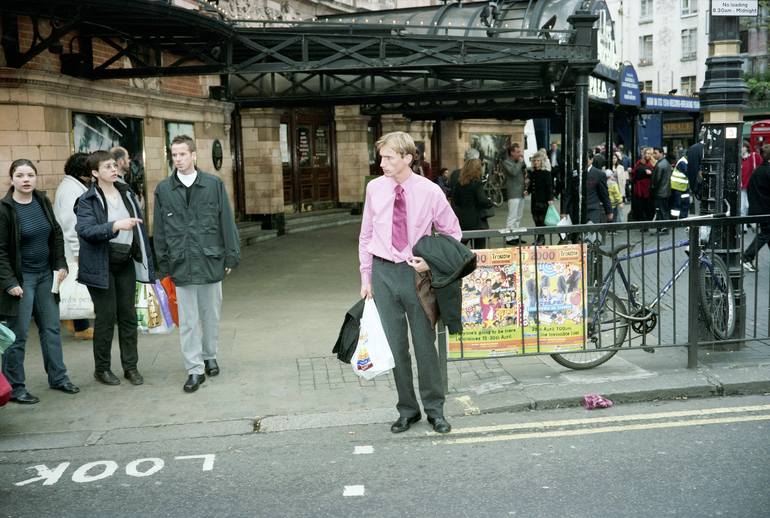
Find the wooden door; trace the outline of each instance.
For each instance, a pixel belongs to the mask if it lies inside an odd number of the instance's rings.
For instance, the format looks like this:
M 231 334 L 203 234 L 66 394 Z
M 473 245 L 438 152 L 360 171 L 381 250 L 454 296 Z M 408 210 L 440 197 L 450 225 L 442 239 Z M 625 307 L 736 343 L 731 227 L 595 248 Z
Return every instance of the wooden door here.
M 297 212 L 333 206 L 337 199 L 336 186 L 332 157 L 332 124 L 328 111 L 320 111 L 294 110 L 289 119 L 291 123 L 287 127 L 289 144 L 292 151 L 292 164 L 284 164 L 284 200 L 287 205 L 292 205 Z

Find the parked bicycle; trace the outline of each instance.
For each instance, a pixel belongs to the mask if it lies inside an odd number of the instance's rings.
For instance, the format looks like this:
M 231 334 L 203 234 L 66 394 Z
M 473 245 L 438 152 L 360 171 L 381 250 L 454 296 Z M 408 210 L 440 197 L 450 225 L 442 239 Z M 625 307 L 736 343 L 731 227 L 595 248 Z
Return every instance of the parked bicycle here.
M 504 176 L 502 168 L 502 162 L 498 160 L 493 169 L 487 171 L 482 181 L 485 192 L 487 196 L 492 202 L 495 207 L 500 207 L 503 203 L 503 194 Z
M 602 249 L 598 243 L 590 245 L 592 253 L 611 258 L 611 265 L 600 284 L 587 287 L 587 308 L 586 347 L 584 352 L 551 355 L 553 359 L 563 366 L 574 369 L 589 369 L 604 363 L 614 356 L 623 345 L 630 330 L 640 335 L 646 335 L 654 330 L 658 322 L 658 314 L 655 307 L 689 268 L 689 254 L 653 300 L 648 302 L 641 299 L 639 287 L 630 282 L 623 268 L 623 263 L 629 260 L 666 251 L 689 246 L 689 240 L 681 240 L 669 246 L 651 248 L 620 256 L 621 252 L 632 249 L 637 244 L 625 243 L 608 250 Z M 701 249 L 698 255 L 698 296 L 703 320 L 717 339 L 726 339 L 734 333 L 736 320 L 735 299 L 727 267 L 720 257 Z M 624 297 L 617 296 L 617 288 L 625 290 Z M 694 217 L 688 219 L 701 219 L 713 216 Z

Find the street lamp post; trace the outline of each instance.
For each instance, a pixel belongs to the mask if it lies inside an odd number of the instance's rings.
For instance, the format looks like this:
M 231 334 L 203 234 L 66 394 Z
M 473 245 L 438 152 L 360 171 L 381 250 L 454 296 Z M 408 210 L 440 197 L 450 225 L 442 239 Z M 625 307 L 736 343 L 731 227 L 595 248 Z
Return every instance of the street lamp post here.
M 743 113 L 748 101 L 748 89 L 742 77 L 742 60 L 740 56 L 739 19 L 737 15 L 715 15 L 710 1 L 709 18 L 710 25 L 709 46 L 705 82 L 700 91 L 700 103 L 703 114 L 704 154 L 702 163 L 703 183 L 701 194 L 701 214 L 721 213 L 729 203 L 731 215 L 740 215 L 740 186 Z M 736 224 L 712 229 L 712 244 L 715 253 L 720 254 L 728 266 L 736 300 L 736 329 L 732 338 L 744 337 L 745 315 L 745 293 L 742 286 L 740 230 Z M 727 348 L 740 346 L 740 342 L 732 342 Z

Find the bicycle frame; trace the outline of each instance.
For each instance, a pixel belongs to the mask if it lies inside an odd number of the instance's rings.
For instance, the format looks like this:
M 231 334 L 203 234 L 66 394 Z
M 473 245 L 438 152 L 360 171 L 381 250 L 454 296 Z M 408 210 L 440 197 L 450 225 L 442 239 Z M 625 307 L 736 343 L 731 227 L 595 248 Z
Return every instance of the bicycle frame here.
M 629 310 L 644 307 L 654 307 L 668 293 L 678 279 L 682 276 L 689 266 L 689 257 L 685 259 L 654 299 L 650 303 L 644 304 L 636 298 L 635 293 L 622 267 L 622 262 L 660 252 L 684 247 L 689 245 L 689 240 L 681 240 L 671 245 L 660 248 L 652 248 L 620 256 L 613 257 L 613 262 L 609 270 L 602 280 L 601 289 L 598 294 L 598 301 L 593 302 L 595 308 L 602 308 L 606 302 L 607 296 L 613 283 L 612 279 L 617 271 L 628 296 Z M 713 275 L 713 265 L 702 252 L 698 260 L 704 264 Z M 636 317 L 632 315 L 624 315 L 620 315 L 629 320 L 642 321 L 648 317 Z M 591 324 L 595 329 L 600 312 L 595 310 Z

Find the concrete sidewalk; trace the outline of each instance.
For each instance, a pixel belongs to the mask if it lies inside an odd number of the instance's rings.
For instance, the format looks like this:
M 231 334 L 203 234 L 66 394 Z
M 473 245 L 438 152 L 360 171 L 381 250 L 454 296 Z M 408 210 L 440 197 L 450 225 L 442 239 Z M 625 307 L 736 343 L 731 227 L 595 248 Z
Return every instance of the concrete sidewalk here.
M 396 417 L 394 385 L 390 374 L 366 383 L 330 354 L 345 312 L 358 298 L 357 244 L 358 224 L 347 225 L 277 238 L 244 249 L 242 264 L 225 282 L 219 376 L 208 379 L 198 392 L 189 395 L 181 390 L 186 377 L 179 349 L 178 335 L 140 335 L 140 369 L 146 384 L 135 388 L 126 382 L 112 388 L 94 381 L 91 344 L 65 337 L 64 356 L 73 382 L 80 386 L 82 393 L 72 396 L 48 389 L 34 331 L 30 333 L 26 364 L 29 391 L 42 399 L 38 405 L 24 406 L 11 403 L 0 409 L 0 451 L 148 441 L 159 439 L 220 435 L 363 423 L 388 423 Z M 653 354 L 636 351 L 622 352 L 606 364 L 588 371 L 566 370 L 546 356 L 450 362 L 446 416 L 578 405 L 583 395 L 596 391 L 618 402 L 734 394 L 770 394 L 770 344 L 753 344 L 738 352 L 724 353 L 701 351 L 699 369 L 686 370 L 686 350 L 666 347 Z M 121 377 L 118 348 L 113 346 L 113 371 Z

